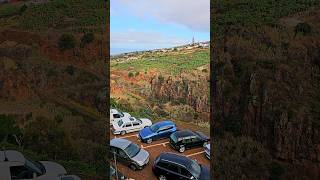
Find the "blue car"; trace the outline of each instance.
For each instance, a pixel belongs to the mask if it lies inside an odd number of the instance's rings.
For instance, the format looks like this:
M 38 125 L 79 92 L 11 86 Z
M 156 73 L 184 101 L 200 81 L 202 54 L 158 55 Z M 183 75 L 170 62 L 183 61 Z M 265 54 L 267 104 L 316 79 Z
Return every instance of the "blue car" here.
M 149 127 L 143 128 L 145 129 L 140 130 L 138 139 L 139 138 L 142 142 L 149 143 L 150 143 L 154 140 L 159 139 L 166 138 L 170 137 L 171 134 L 177 131 L 176 125 L 171 121 L 167 120 L 165 121 L 157 122 Z

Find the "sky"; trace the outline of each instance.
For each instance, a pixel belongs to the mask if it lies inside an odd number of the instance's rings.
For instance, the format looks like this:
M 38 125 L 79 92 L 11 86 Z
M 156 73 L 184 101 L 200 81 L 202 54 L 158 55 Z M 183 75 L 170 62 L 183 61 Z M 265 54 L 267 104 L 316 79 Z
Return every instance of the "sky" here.
M 111 44 L 110 49 L 112 55 L 128 52 L 172 47 L 187 44 L 192 42 L 193 36 L 196 42 L 210 40 L 210 0 L 110 0 L 110 38 Z

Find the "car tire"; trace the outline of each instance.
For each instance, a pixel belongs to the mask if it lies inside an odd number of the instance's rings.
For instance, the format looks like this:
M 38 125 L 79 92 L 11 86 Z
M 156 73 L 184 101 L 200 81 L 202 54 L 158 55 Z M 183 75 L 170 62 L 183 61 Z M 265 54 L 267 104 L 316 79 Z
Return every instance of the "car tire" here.
M 181 153 L 183 153 L 185 151 L 185 147 L 184 146 L 180 146 L 179 151 Z
M 125 131 L 121 131 L 120 133 L 121 135 L 125 135 L 127 133 Z
M 167 180 L 166 176 L 162 175 L 159 175 L 158 179 L 161 180 Z
M 152 143 L 152 139 L 150 138 L 148 139 L 147 140 L 146 142 L 149 144 Z
M 129 166 L 130 168 L 131 169 L 134 171 L 135 171 L 139 168 L 134 164 L 132 164 Z

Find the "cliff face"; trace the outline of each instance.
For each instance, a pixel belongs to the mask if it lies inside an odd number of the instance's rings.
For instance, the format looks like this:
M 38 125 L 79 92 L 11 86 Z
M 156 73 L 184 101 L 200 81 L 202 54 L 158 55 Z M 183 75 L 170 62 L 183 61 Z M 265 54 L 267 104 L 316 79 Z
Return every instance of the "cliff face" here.
M 223 129 L 238 135 L 252 137 L 266 146 L 275 158 L 291 162 L 297 160 L 309 160 L 319 163 L 320 159 L 319 107 L 319 82 L 320 68 L 319 64 L 320 56 L 319 50 L 320 44 L 320 36 L 317 34 L 296 36 L 290 29 L 278 29 L 274 30 L 267 28 L 257 32 L 251 32 L 251 36 L 247 36 L 248 31 L 242 30 L 230 31 L 226 38 L 218 60 L 218 111 L 221 116 L 217 121 L 217 129 Z
M 150 83 L 150 95 L 149 95 L 152 99 L 156 99 L 167 102 L 173 102 L 179 104 L 185 104 L 191 106 L 198 115 L 193 119 L 200 119 L 208 122 L 210 117 L 209 106 L 209 77 L 207 76 L 200 75 L 197 77 L 193 76 L 192 78 L 182 74 L 181 76 L 167 76 L 157 75 L 151 78 Z

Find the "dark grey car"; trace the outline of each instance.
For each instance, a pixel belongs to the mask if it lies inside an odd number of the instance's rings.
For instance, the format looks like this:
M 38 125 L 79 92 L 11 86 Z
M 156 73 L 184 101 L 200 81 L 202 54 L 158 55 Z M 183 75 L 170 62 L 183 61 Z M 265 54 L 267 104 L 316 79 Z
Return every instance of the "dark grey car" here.
M 115 138 L 110 141 L 110 150 L 112 157 L 112 158 L 116 158 L 116 161 L 127 165 L 133 170 L 142 169 L 149 161 L 149 153 L 134 143 L 128 140 L 120 138 Z

